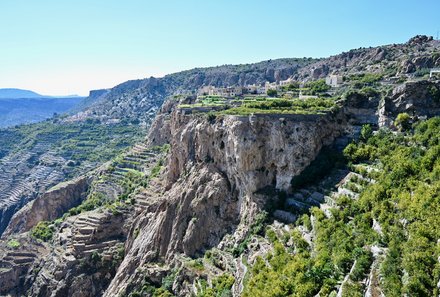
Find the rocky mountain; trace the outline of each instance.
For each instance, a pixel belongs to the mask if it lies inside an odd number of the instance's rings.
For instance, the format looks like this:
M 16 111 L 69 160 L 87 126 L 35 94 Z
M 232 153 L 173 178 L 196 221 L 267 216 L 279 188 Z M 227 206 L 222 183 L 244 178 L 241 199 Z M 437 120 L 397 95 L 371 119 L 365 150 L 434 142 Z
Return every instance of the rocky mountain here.
M 425 65 L 435 65 L 439 43 L 430 38 L 417 35 L 406 44 L 356 50 L 323 60 L 275 60 L 251 65 L 229 66 L 192 70 L 159 78 L 127 82 L 109 90 L 92 93 L 83 112 L 59 120 L 62 125 L 81 125 L 95 121 L 108 126 L 112 121 L 131 126 L 134 119 L 151 127 L 145 140 L 109 159 L 74 175 L 71 180 L 41 191 L 20 211 L 14 210 L 0 242 L 0 294 L 35 296 L 380 296 L 438 296 L 438 217 L 440 106 L 440 81 L 427 78 Z M 285 98 L 262 98 L 236 106 L 234 100 L 220 107 L 216 104 L 202 106 L 191 93 L 200 85 L 241 85 L 292 78 L 305 81 L 322 78 L 330 72 L 344 75 L 344 84 L 338 88 L 321 92 L 322 98 L 295 99 Z M 408 72 L 407 64 L 419 65 Z M 429 58 L 431 62 L 424 64 L 418 61 Z

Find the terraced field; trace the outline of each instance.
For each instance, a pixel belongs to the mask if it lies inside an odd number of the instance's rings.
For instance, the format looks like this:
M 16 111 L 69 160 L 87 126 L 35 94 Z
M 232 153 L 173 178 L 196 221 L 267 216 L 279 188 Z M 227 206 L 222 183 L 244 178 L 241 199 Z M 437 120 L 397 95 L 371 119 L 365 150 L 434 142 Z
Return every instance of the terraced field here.
M 114 157 L 136 141 L 143 138 L 146 129 L 136 125 L 124 125 L 120 124 L 104 125 L 97 123 L 59 123 L 51 120 L 36 124 L 17 126 L 13 128 L 0 130 L 0 137 L 2 141 L 2 147 L 0 153 L 0 236 L 5 229 L 12 215 L 28 202 L 54 185 L 66 179 L 75 177 Z

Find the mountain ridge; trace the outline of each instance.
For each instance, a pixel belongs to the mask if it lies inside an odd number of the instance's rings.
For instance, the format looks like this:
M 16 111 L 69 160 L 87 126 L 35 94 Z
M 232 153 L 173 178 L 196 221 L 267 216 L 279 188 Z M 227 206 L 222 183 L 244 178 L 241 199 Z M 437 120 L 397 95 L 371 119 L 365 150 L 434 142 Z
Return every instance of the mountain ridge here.
M 69 95 L 60 96 L 46 95 L 42 95 L 38 93 L 31 90 L 22 89 L 16 88 L 0 88 L 0 99 L 27 99 L 48 98 L 56 98 L 61 99 L 65 98 L 69 99 L 74 98 L 84 98 L 84 96 L 80 96 L 75 94 Z

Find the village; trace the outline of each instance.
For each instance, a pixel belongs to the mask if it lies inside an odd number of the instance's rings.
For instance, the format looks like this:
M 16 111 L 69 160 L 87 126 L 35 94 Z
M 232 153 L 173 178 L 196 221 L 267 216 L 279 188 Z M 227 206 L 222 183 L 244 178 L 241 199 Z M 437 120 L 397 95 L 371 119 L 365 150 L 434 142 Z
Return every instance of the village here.
M 290 78 L 286 80 L 273 82 L 267 82 L 263 85 L 256 85 L 256 84 L 244 86 L 226 87 L 204 86 L 197 91 L 197 95 L 199 98 L 212 97 L 221 97 L 228 99 L 245 96 L 267 96 L 274 97 L 281 96 L 285 98 L 290 98 L 299 97 L 300 99 L 317 98 L 316 92 L 310 91 L 309 87 L 314 85 L 314 82 L 307 84 L 298 82 Z M 339 75 L 329 75 L 325 80 L 317 81 L 317 84 L 325 82 L 326 87 L 320 89 L 328 91 L 332 88 L 338 88 L 343 82 L 343 77 Z

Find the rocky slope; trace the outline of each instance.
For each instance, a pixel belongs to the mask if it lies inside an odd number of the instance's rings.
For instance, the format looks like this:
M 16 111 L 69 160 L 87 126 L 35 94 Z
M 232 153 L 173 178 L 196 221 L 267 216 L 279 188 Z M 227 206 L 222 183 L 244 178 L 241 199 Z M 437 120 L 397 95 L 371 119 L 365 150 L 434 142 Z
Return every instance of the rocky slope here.
M 142 80 L 128 81 L 109 90 L 92 93 L 81 105 L 85 110 L 75 115 L 68 120 L 84 120 L 91 117 L 103 120 L 128 119 L 136 118 L 145 123 L 150 123 L 152 115 L 154 115 L 166 97 L 177 94 L 193 94 L 202 86 L 240 86 L 285 80 L 290 77 L 298 81 L 308 81 L 323 78 L 330 74 L 349 75 L 363 73 L 381 73 L 386 80 L 392 83 L 400 77 L 408 78 L 423 76 L 429 68 L 440 66 L 440 42 L 426 36 L 416 36 L 404 44 L 394 44 L 375 47 L 354 49 L 341 54 L 322 59 L 303 58 L 299 59 L 283 59 L 269 60 L 254 64 L 228 65 L 206 68 L 197 68 L 168 75 L 161 78 L 147 78 Z
M 438 115 L 440 104 L 437 97 L 439 82 L 421 80 L 401 84 L 375 83 L 376 92 L 361 90 L 346 93 L 338 102 L 339 108 L 324 114 L 256 114 L 248 116 L 194 113 L 178 108 L 179 103 L 194 103 L 194 97 L 174 97 L 163 104 L 150 129 L 148 138 L 103 166 L 76 180 L 44 192 L 14 217 L 0 246 L 0 294 L 39 296 L 165 296 L 172 294 L 178 296 L 202 295 L 212 289 L 219 290 L 227 296 L 253 296 L 247 284 L 252 266 L 260 264 L 258 259 L 280 250 L 275 238 L 284 238 L 281 243 L 293 255 L 298 253 L 298 244 L 304 242 L 313 249 L 318 243 L 314 218 L 306 225 L 299 216 L 318 206 L 329 219 L 343 198 L 357 199 L 361 188 L 375 182 L 368 173 L 381 170 L 380 166 L 359 165 L 363 169 L 326 172 L 316 185 L 297 182 L 314 164 L 315 159 L 330 146 L 337 149 L 345 147 L 358 133 L 362 124 L 391 127 L 399 113 L 408 113 L 413 119 Z M 122 120 L 143 114 L 139 119 L 147 124 L 167 94 L 183 92 L 203 84 L 225 85 L 258 82 L 297 74 L 304 77 L 315 68 L 347 55 L 350 71 L 355 72 L 357 66 L 374 65 L 390 56 L 382 53 L 386 47 L 345 54 L 298 67 L 297 62 L 286 67 L 287 60 L 278 60 L 252 65 L 199 69 L 163 78 L 128 82 L 111 90 L 98 93 L 87 111 L 66 120 L 72 121 L 91 116 L 103 121 Z M 385 249 L 368 247 L 373 255 L 369 277 L 357 283 L 368 288 L 366 296 L 377 296 L 381 294 L 379 271 Z M 404 45 L 388 46 L 399 51 L 412 48 L 423 56 L 437 46 L 436 41 L 419 37 Z M 335 296 L 343 296 L 354 272 L 355 262 L 337 283 L 331 284 Z M 373 231 L 380 234 L 382 228 L 373 222 Z M 48 221 L 37 228 L 28 229 L 41 220 Z M 260 236 L 265 230 L 272 230 L 275 235 Z M 241 75 L 242 68 L 256 71 Z M 288 239 L 285 234 L 300 234 Z M 330 64 L 328 71 L 338 68 Z
M 420 81 L 416 82 L 410 82 L 402 85 L 394 89 L 391 95 L 384 98 L 379 110 L 379 126 L 392 126 L 393 122 L 400 113 L 406 113 L 415 118 L 422 118 L 431 117 L 440 114 L 440 81 Z
M 431 37 L 423 36 L 415 36 L 406 43 L 402 44 L 394 44 L 375 47 L 354 49 L 344 53 L 327 58 L 305 66 L 292 76 L 297 80 L 311 80 L 325 77 L 330 74 L 338 74 L 343 75 L 356 74 L 364 72 L 373 73 L 380 73 L 389 79 L 398 76 L 423 76 L 429 68 L 440 67 L 440 41 L 435 40 Z

